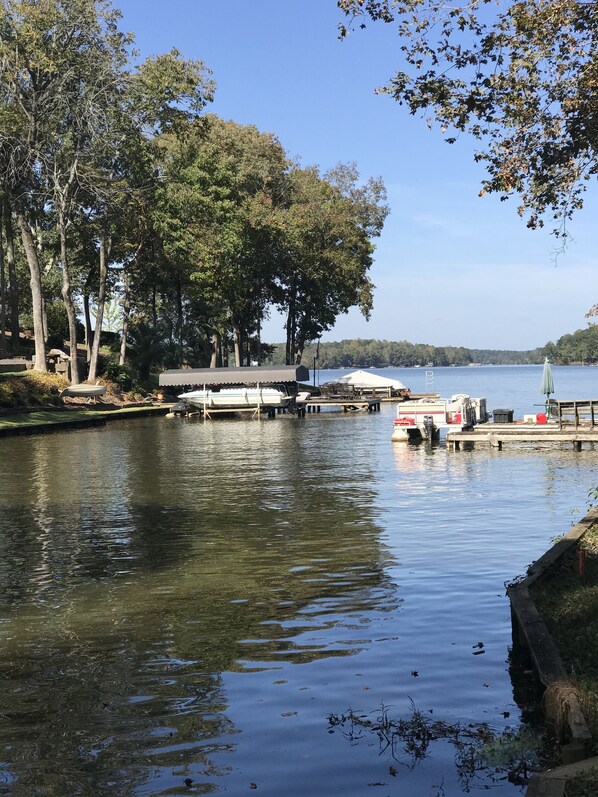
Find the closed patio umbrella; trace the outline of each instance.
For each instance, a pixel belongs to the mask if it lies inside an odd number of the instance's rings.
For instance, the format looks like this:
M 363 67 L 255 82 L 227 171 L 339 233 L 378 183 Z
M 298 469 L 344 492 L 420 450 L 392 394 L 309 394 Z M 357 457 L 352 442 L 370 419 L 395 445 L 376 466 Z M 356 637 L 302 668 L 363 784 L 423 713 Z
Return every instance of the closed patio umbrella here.
M 554 384 L 551 366 L 546 356 L 543 369 L 540 389 L 542 394 L 546 395 L 546 413 L 548 414 L 550 394 L 554 393 Z

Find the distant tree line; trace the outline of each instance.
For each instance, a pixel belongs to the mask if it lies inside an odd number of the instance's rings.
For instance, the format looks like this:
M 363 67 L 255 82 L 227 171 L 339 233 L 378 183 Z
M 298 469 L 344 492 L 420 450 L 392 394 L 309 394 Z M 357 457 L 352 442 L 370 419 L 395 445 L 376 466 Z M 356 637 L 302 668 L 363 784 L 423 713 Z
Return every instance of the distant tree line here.
M 142 378 L 153 368 L 189 365 L 247 364 L 262 357 L 261 326 L 273 306 L 286 318 L 285 362 L 300 362 L 306 343 L 332 327 L 338 315 L 357 305 L 367 318 L 372 306 L 373 239 L 380 234 L 387 214 L 384 185 L 378 178 L 362 182 L 354 165 L 341 165 L 322 175 L 317 167 L 303 167 L 291 160 L 274 135 L 204 113 L 216 90 L 210 72 L 202 62 L 183 59 L 176 49 L 136 64 L 132 38 L 118 29 L 120 14 L 105 0 L 0 0 L 0 352 L 18 353 L 24 330 L 32 338 L 36 369 L 46 371 L 48 349 L 66 347 L 70 353 L 72 382 L 79 381 L 78 344 L 85 344 L 88 378 L 93 379 L 100 370 L 100 346 L 105 330 L 113 333 L 113 364 L 123 369 L 132 363 Z
M 598 324 L 590 324 L 588 328 L 578 330 L 571 334 L 565 334 L 554 343 L 550 342 L 542 349 L 544 355 L 557 364 L 598 364 Z
M 543 347 L 527 351 L 476 349 L 460 347 L 437 347 L 426 344 L 416 344 L 405 341 L 395 341 L 368 339 L 355 339 L 336 342 L 321 342 L 307 346 L 304 353 L 304 363 L 311 366 L 315 357 L 319 368 L 366 368 L 432 366 L 461 366 L 473 363 L 486 364 L 529 364 L 542 363 L 546 355 L 554 364 L 589 364 L 598 363 L 598 325 L 593 325 L 586 329 L 562 336 L 556 343 L 550 342 Z M 277 344 L 270 359 L 273 364 L 284 364 L 284 345 Z

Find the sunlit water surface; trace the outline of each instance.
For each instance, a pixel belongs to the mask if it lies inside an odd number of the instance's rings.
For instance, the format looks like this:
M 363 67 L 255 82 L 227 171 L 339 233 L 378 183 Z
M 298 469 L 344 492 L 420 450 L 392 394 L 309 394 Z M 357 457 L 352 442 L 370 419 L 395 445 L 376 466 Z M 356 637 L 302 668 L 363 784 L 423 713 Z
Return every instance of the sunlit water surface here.
M 106 428 L 0 441 L 0 704 L 1 794 L 18 796 L 241 794 L 255 787 L 259 795 L 461 795 L 466 788 L 455 767 L 453 746 L 438 742 L 417 765 L 401 750 L 382 749 L 375 734 L 352 740 L 329 726 L 328 717 L 350 709 L 375 720 L 384 704 L 392 718 L 408 717 L 413 706 L 447 722 L 487 722 L 497 730 L 520 725 L 521 715 L 509 674 L 510 616 L 504 587 L 584 513 L 589 488 L 598 482 L 598 452 L 531 448 L 450 452 L 443 448 L 390 443 L 394 406 L 384 406 L 381 413 L 323 414 L 256 421 L 145 419 L 110 423 Z M 539 368 L 521 369 L 435 369 L 433 389 L 489 395 L 489 406 L 514 406 L 519 413 L 538 402 Z M 596 395 L 597 369 L 561 369 L 560 380 L 573 397 Z M 490 782 L 481 773 L 470 786 L 490 785 L 494 795 L 514 795 L 520 790 L 506 781 Z M 415 391 L 424 390 L 424 373 L 396 371 Z

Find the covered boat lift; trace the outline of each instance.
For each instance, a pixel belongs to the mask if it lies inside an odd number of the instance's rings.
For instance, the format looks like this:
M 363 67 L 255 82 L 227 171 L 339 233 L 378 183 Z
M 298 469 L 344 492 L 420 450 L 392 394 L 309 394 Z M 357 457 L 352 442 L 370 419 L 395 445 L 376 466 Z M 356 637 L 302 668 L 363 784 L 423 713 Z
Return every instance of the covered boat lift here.
M 348 393 L 360 395 L 365 395 L 395 397 L 406 397 L 410 392 L 403 383 L 397 380 L 363 370 L 357 370 L 322 385 L 323 394 L 337 394 Z
M 267 411 L 269 417 L 275 417 L 276 409 L 261 404 L 261 388 L 268 386 L 280 386 L 292 399 L 294 405 L 298 382 L 309 381 L 309 371 L 305 366 L 297 365 L 295 366 L 252 367 L 187 369 L 172 369 L 159 374 L 159 386 L 164 387 L 193 388 L 201 388 L 205 396 L 203 406 L 198 409 L 206 419 L 213 413 L 225 413 L 251 411 L 255 417 L 259 417 L 262 411 Z M 210 406 L 207 398 L 211 393 L 211 389 L 217 391 L 226 387 L 237 386 L 256 388 L 258 395 L 257 402 L 246 406 L 238 406 L 220 409 Z M 176 406 L 173 412 L 177 412 Z M 185 399 L 184 395 L 179 398 Z

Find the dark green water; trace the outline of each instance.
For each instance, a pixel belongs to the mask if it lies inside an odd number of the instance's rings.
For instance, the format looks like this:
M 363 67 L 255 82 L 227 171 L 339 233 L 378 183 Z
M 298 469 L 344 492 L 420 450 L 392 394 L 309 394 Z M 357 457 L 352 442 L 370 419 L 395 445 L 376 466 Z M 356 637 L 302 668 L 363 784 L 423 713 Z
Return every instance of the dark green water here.
M 329 733 L 327 715 L 353 709 L 375 717 L 383 702 L 397 718 L 408 713 L 411 703 L 449 721 L 488 721 L 498 729 L 521 721 L 508 672 L 509 612 L 503 586 L 546 548 L 551 537 L 566 530 L 597 474 L 598 452 L 459 452 L 391 445 L 393 407 L 376 414 L 207 423 L 158 418 L 114 423 L 105 428 L 0 442 L 0 750 L 0 796 L 242 794 L 254 787 L 263 795 L 395 794 L 410 795 L 463 794 L 450 746 L 439 743 L 417 767 L 401 752 L 399 764 L 370 737 L 352 744 L 339 732 Z M 493 783 L 494 794 L 516 794 L 515 786 Z M 473 644 L 483 640 L 486 655 L 472 656 Z

